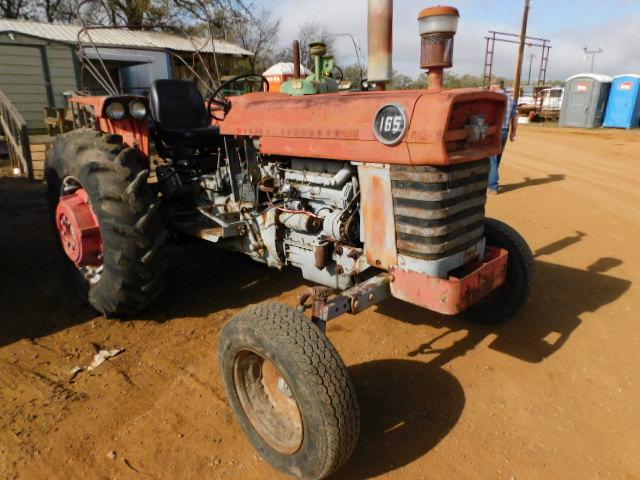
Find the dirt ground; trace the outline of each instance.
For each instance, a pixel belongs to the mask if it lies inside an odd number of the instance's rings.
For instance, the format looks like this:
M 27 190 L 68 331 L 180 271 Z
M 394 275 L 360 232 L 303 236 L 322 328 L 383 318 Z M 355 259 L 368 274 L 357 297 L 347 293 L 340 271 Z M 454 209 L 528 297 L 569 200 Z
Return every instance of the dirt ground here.
M 640 328 L 638 324 L 640 265 L 638 242 L 640 231 L 640 132 L 563 130 L 552 127 L 524 126 L 503 157 L 503 193 L 489 199 L 488 213 L 513 225 L 528 239 L 536 256 L 535 288 L 530 304 L 519 318 L 495 330 L 433 314 L 391 299 L 356 317 L 347 316 L 330 323 L 329 335 L 348 366 L 358 392 L 363 422 L 361 441 L 351 461 L 335 475 L 335 479 L 439 479 L 640 479 Z M 169 289 L 141 318 L 125 322 L 103 319 L 79 301 L 63 277 L 46 213 L 43 186 L 0 177 L 0 479 L 247 479 L 284 478 L 256 455 L 236 424 L 223 394 L 217 361 L 217 340 L 223 324 L 245 304 L 273 300 L 294 304 L 303 287 L 296 271 L 280 273 L 204 245 L 173 247 Z M 124 352 L 92 371 L 69 375 L 74 367 L 87 364 L 98 348 L 125 348 Z

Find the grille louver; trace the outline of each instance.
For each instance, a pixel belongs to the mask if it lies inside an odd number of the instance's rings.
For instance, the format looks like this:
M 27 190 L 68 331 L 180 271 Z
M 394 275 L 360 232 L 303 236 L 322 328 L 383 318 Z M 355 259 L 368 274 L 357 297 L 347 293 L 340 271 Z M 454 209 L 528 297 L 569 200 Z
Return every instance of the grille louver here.
M 435 260 L 449 256 L 462 251 L 472 246 L 482 238 L 484 231 L 486 192 L 488 184 L 489 161 L 487 159 L 475 162 L 444 167 L 434 167 L 392 166 L 390 171 L 394 204 L 396 232 L 398 252 L 402 255 L 428 260 Z

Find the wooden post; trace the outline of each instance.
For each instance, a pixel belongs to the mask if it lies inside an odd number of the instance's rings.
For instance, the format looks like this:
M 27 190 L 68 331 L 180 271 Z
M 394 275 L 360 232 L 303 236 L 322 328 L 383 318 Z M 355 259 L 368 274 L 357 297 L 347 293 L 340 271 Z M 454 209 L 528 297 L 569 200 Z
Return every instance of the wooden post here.
M 519 98 L 523 60 L 525 47 L 528 22 L 528 18 L 530 6 L 530 0 L 525 0 L 524 10 L 522 24 L 520 35 L 520 41 L 516 69 L 514 85 L 513 100 L 516 105 Z

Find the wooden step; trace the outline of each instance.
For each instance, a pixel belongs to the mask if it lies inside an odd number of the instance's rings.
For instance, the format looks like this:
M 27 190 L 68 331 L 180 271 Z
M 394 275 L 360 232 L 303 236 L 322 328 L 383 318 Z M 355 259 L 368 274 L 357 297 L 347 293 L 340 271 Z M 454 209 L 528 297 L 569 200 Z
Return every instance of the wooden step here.
M 30 144 L 30 149 L 31 153 L 33 170 L 34 174 L 34 179 L 38 180 L 42 180 L 44 177 L 44 164 L 46 157 L 46 152 L 52 147 L 52 143 L 37 143 L 35 144 Z

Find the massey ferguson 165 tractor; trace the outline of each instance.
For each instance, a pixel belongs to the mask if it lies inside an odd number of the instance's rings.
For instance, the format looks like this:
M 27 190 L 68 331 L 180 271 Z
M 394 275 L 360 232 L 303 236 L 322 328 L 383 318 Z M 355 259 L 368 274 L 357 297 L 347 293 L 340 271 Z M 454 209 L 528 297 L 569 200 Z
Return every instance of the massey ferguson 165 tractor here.
M 451 66 L 459 12 L 451 7 L 431 7 L 420 12 L 421 66 L 428 70 L 428 88 L 410 91 L 385 90 L 391 76 L 392 0 L 369 0 L 369 86 L 364 91 L 337 93 L 337 81 L 331 77 L 332 61 L 322 44 L 312 44 L 317 70 L 310 77 L 288 80 L 278 93 L 270 93 L 265 78 L 259 92 L 224 98 L 220 93 L 231 86 L 225 83 L 206 102 L 192 82 L 160 79 L 153 84 L 148 98 L 135 96 L 78 97 L 71 99 L 72 108 L 89 125 L 59 136 L 46 161 L 48 198 L 58 237 L 82 294 L 92 306 L 107 316 L 126 316 L 146 307 L 162 291 L 167 258 L 163 248 L 169 235 L 189 234 L 246 255 L 273 268 L 298 267 L 305 279 L 318 285 L 304 293 L 297 308 L 270 303 L 249 306 L 226 325 L 220 338 L 219 359 L 229 403 L 247 436 L 260 455 L 281 471 L 305 479 L 323 479 L 349 459 L 358 439 L 360 417 L 355 391 L 344 363 L 326 336 L 326 322 L 346 313 L 355 314 L 390 296 L 447 315 L 461 314 L 473 321 L 496 324 L 511 318 L 526 304 L 531 288 L 533 259 L 529 247 L 516 231 L 502 222 L 484 217 L 490 156 L 501 150 L 501 127 L 507 101 L 503 95 L 479 89 L 443 89 L 443 69 Z M 150 140 L 161 160 L 151 167 Z M 225 271 L 211 271 L 212 282 L 224 281 Z

